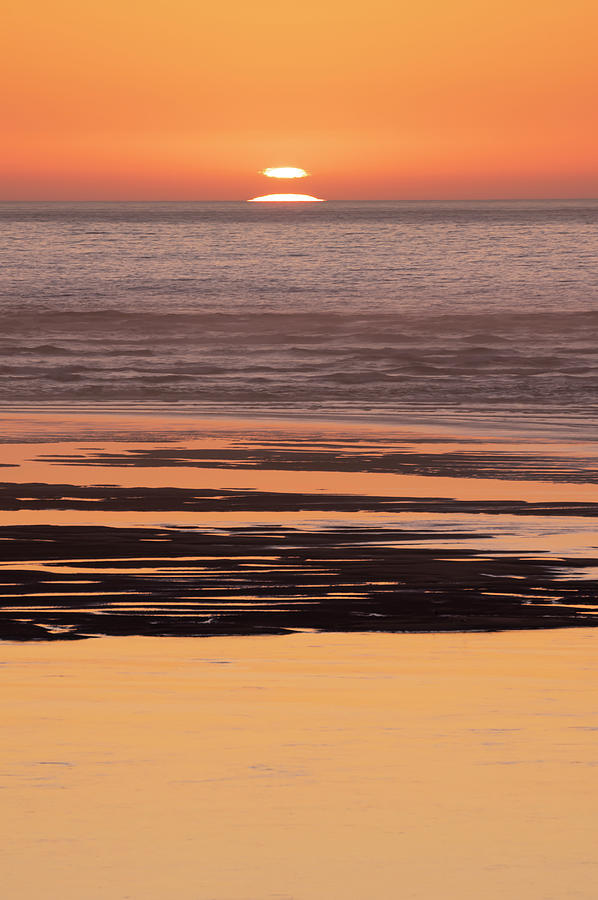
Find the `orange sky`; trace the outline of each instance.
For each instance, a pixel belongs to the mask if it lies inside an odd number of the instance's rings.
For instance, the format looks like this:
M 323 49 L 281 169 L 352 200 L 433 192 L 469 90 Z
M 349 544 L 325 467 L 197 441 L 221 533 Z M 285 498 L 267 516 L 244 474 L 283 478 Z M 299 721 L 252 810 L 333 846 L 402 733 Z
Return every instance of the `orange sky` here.
M 0 35 L 0 111 L 2 119 L 0 199 L 242 199 L 269 191 L 300 190 L 331 199 L 401 199 L 511 197 L 598 197 L 598 64 L 597 60 L 598 6 L 594 0 L 373 0 L 368 2 L 237 0 L 8 0 Z M 256 174 L 267 165 L 300 165 L 314 174 L 285 188 Z

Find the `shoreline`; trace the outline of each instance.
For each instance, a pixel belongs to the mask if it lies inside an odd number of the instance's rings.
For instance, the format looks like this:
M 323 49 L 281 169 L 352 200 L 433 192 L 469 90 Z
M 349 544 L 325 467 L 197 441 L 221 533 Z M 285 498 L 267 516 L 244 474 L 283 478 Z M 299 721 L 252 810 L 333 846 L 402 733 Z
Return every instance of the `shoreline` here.
M 19 640 L 68 640 L 104 634 L 214 635 L 263 633 L 282 634 L 304 629 L 333 632 L 462 632 L 575 627 L 598 624 L 598 560 L 593 523 L 598 517 L 598 447 L 583 433 L 551 434 L 551 440 L 523 430 L 461 428 L 459 423 L 382 425 L 315 420 L 130 416 L 106 417 L 105 411 L 61 414 L 37 411 L 5 415 L 0 426 L 3 482 L 0 486 L 1 636 Z

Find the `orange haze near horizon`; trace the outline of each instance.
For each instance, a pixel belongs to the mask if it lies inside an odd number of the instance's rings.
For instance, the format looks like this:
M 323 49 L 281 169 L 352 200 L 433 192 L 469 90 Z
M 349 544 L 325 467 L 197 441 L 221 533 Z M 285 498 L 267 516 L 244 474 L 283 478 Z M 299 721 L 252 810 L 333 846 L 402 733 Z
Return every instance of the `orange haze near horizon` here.
M 144 4 L 121 0 L 42 0 L 9 0 L 0 35 L 0 89 L 3 138 L 0 171 L 0 200 L 242 200 L 267 192 L 266 179 L 259 173 L 267 166 L 301 166 L 312 174 L 304 184 L 309 193 L 329 199 L 435 199 L 598 197 L 598 67 L 595 38 L 598 28 L 598 6 L 591 0 L 500 0 L 453 0 L 347 2 L 306 0 L 301 5 L 264 0 L 209 3 L 196 0 L 148 0 Z

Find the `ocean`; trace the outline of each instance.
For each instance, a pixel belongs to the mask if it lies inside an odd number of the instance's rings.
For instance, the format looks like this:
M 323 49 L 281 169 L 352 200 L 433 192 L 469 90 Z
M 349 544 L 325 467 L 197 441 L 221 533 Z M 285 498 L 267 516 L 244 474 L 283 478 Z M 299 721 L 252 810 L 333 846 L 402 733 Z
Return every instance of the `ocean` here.
M 502 202 L 479 203 L 344 203 L 264 205 L 241 203 L 10 203 L 0 204 L 0 400 L 6 403 L 95 401 L 189 403 L 220 408 L 393 414 L 397 409 L 476 408 L 587 414 L 595 406 L 598 389 L 598 201 Z

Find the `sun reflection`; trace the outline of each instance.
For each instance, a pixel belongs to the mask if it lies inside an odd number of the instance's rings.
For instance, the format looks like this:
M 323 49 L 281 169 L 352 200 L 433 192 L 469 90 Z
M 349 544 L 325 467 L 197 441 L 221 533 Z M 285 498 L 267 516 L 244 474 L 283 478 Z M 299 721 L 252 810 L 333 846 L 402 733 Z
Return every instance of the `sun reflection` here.
M 324 202 L 323 198 L 319 198 L 305 194 L 285 193 L 287 194 L 270 194 L 253 198 L 252 198 L 247 202 Z
M 305 177 L 309 174 L 304 169 L 296 167 L 268 167 L 260 173 L 268 177 L 288 179 L 301 178 Z

